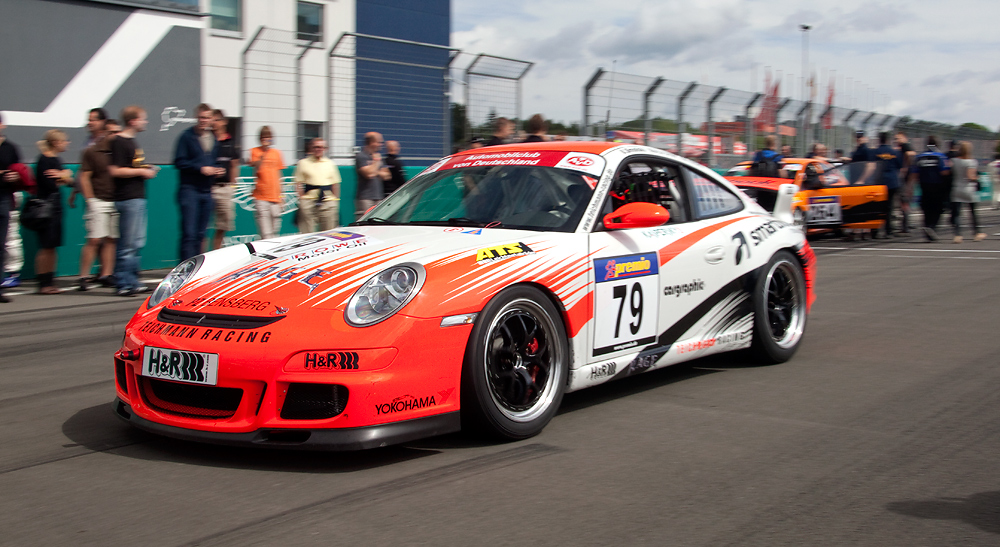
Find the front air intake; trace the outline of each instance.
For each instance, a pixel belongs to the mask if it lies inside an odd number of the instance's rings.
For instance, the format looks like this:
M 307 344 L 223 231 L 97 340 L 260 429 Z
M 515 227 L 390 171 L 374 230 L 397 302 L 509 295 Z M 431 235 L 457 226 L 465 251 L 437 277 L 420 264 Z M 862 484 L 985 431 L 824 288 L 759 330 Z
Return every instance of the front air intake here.
M 348 400 L 348 389 L 342 385 L 328 384 L 289 383 L 287 394 L 280 412 L 280 418 L 287 420 L 314 420 L 331 418 L 343 413 Z

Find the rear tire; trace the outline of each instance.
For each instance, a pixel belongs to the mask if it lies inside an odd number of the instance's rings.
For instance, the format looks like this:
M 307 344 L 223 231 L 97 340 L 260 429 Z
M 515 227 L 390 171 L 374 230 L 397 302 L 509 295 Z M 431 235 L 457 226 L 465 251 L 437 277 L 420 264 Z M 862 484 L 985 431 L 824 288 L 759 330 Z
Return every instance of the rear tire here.
M 751 351 L 759 361 L 765 364 L 774 364 L 784 362 L 791 358 L 797 350 L 805 331 L 807 291 L 802 266 L 794 256 L 787 251 L 779 251 L 769 261 L 756 281 L 753 294 L 754 312 L 754 331 Z
M 500 292 L 486 306 L 477 319 L 467 346 L 462 376 L 462 410 L 463 428 L 508 440 L 524 439 L 538 434 L 557 412 L 564 393 L 568 375 L 569 349 L 563 324 L 557 309 L 542 292 L 530 286 L 516 286 Z

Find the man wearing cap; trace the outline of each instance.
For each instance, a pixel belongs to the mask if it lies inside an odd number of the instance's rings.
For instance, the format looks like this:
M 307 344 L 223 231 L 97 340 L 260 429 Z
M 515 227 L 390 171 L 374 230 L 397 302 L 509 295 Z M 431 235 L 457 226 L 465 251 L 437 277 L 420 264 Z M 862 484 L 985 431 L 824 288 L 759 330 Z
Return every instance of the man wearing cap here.
M 945 202 L 949 196 L 950 188 L 950 163 L 946 155 L 938 150 L 936 137 L 928 136 L 926 140 L 927 146 L 924 152 L 916 156 L 915 160 L 911 167 L 911 178 L 919 181 L 921 190 L 920 204 L 924 214 L 924 230 L 926 238 L 930 241 L 936 241 L 938 237 L 936 230 Z

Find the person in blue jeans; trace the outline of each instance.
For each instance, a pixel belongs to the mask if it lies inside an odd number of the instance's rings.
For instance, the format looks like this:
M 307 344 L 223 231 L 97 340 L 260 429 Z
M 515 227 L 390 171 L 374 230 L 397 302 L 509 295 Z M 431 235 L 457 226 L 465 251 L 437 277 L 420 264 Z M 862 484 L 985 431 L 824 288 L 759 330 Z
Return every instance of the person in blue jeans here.
M 889 142 L 889 132 L 879 132 L 879 147 L 871 153 L 881 164 L 881 179 L 878 183 L 887 186 L 887 216 L 885 224 L 885 238 L 893 237 L 892 219 L 894 207 L 893 203 L 900 187 L 898 175 L 903 166 L 904 158 L 903 153 L 892 146 Z
M 145 244 L 147 220 L 145 181 L 156 176 L 157 169 L 147 164 L 143 150 L 139 147 L 135 138 L 138 133 L 144 131 L 148 123 L 147 115 L 144 109 L 133 105 L 123 109 L 121 115 L 124 128 L 110 144 L 110 158 L 109 171 L 114 179 L 115 189 L 115 206 L 119 214 L 119 226 L 120 236 L 116 253 L 115 275 L 117 286 L 116 295 L 129 296 L 149 291 L 148 287 L 139 282 L 138 275 L 141 262 L 141 251 Z
M 178 139 L 175 150 L 174 164 L 178 171 L 180 180 L 177 197 L 181 215 L 181 234 L 179 257 L 182 261 L 202 253 L 204 241 L 209 221 L 213 208 L 212 187 L 217 176 L 226 174 L 224 169 L 217 166 L 217 143 L 212 127 L 214 115 L 210 106 L 203 103 L 197 106 L 198 121 L 196 125 L 183 132 Z

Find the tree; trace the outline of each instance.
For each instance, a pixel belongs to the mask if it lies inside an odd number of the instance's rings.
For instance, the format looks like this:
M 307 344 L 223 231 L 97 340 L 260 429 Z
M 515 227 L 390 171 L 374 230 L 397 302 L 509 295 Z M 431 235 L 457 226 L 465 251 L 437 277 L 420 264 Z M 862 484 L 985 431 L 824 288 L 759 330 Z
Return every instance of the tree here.
M 991 132 L 988 128 L 982 125 L 972 122 L 968 122 L 961 124 L 961 128 L 971 129 L 986 132 Z

